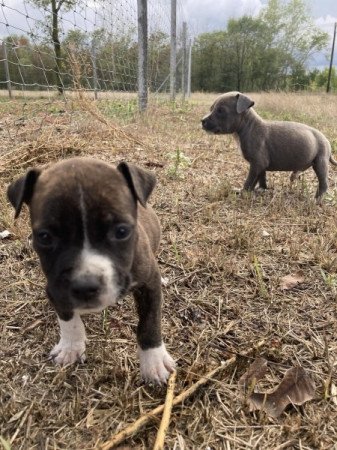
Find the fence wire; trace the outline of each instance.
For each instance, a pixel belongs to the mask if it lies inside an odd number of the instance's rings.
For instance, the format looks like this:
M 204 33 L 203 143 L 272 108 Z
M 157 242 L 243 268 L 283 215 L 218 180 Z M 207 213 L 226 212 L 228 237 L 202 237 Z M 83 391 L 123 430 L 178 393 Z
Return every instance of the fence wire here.
M 138 45 L 137 40 L 137 0 L 2 0 L 0 7 L 0 37 L 2 44 L 0 51 L 0 89 L 12 89 L 18 91 L 57 91 L 62 92 L 79 88 L 97 93 L 103 91 L 137 92 L 137 82 Z M 170 2 L 166 0 L 148 0 L 148 75 L 150 92 L 167 92 L 169 88 L 170 54 Z M 182 7 L 178 2 L 177 33 L 178 62 L 180 62 L 182 26 L 184 20 Z M 179 85 L 179 64 L 176 81 Z M 51 11 L 54 3 L 54 13 Z

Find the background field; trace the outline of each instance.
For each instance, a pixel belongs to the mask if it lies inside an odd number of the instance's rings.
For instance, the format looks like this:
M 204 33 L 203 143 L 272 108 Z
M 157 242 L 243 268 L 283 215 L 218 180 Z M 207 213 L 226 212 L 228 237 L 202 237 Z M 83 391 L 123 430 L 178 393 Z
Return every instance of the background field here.
M 183 404 L 174 409 L 166 442 L 168 449 L 329 449 L 336 448 L 337 432 L 336 368 L 337 364 L 337 241 L 336 212 L 337 200 L 336 171 L 330 171 L 330 189 L 322 207 L 313 202 L 316 180 L 311 169 L 291 187 L 288 174 L 270 174 L 268 192 L 239 196 L 234 191 L 242 185 L 248 169 L 230 136 L 209 136 L 201 130 L 200 119 L 208 110 L 216 95 L 194 94 L 188 103 L 172 105 L 160 98 L 141 118 L 134 103 L 121 98 L 103 99 L 96 104 L 85 98 L 72 98 L 65 102 L 54 98 L 0 99 L 0 230 L 9 229 L 13 236 L 0 242 L 0 434 L 16 449 L 90 449 L 165 400 L 166 388 L 143 385 L 140 380 L 135 339 L 136 318 L 132 298 L 128 296 L 119 308 L 85 318 L 89 341 L 86 364 L 60 369 L 47 360 L 48 352 L 58 339 L 58 330 L 54 312 L 46 301 L 43 278 L 37 259 L 27 239 L 30 233 L 26 208 L 16 223 L 5 196 L 6 185 L 29 166 L 75 155 L 90 155 L 113 163 L 125 159 L 149 168 L 156 173 L 159 182 L 151 200 L 162 222 L 163 237 L 159 259 L 162 275 L 170 280 L 164 291 L 163 329 L 167 347 L 179 363 L 176 393 L 187 387 L 225 359 L 248 350 L 265 338 L 265 344 L 257 353 L 270 361 L 267 378 L 257 386 L 257 390 L 274 389 L 288 368 L 298 364 L 306 369 L 317 385 L 315 398 L 301 407 L 291 407 L 277 420 L 266 417 L 264 413 L 250 412 L 237 382 L 253 359 L 242 357 Z M 333 96 L 300 94 L 251 94 L 262 117 L 302 121 L 318 128 L 326 134 L 337 153 L 337 98 Z M 154 422 L 127 442 L 123 448 L 151 449 L 159 423 Z M 281 277 L 300 271 L 305 281 L 293 290 L 280 290 Z

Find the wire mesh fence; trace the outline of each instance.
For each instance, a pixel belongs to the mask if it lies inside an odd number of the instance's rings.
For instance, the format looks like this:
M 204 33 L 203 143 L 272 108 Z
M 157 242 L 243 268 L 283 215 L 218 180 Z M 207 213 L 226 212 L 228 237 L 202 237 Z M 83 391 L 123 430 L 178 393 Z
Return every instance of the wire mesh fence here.
M 2 44 L 0 51 L 0 90 L 5 90 L 25 93 L 33 91 L 62 92 L 71 91 L 79 88 L 96 94 L 101 91 L 111 91 L 137 93 L 138 42 L 137 37 L 137 0 L 2 0 L 0 7 L 0 37 Z M 170 2 L 163 0 L 149 0 L 147 5 L 148 13 L 148 88 L 151 93 L 168 92 L 170 87 Z M 177 13 L 177 86 L 181 85 L 182 31 L 184 19 L 182 7 L 178 2 Z

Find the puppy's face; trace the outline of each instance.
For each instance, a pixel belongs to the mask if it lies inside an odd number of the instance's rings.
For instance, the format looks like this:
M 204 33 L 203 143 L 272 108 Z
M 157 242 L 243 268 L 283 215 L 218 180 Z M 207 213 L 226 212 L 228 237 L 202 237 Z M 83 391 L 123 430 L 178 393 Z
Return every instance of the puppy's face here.
M 81 312 L 99 311 L 109 305 L 114 305 L 119 297 L 127 290 L 131 282 L 131 269 L 134 257 L 135 244 L 137 237 L 137 196 L 130 172 L 128 170 L 129 179 L 121 171 L 99 161 L 76 158 L 59 163 L 39 173 L 34 183 L 29 203 L 34 248 L 39 256 L 42 268 L 47 278 L 47 292 L 59 315 L 70 313 L 75 309 Z M 9 197 L 12 202 L 10 191 L 9 187 Z
M 244 95 L 237 92 L 230 92 L 219 96 L 210 108 L 210 113 L 201 120 L 203 129 L 208 132 L 215 134 L 226 134 L 233 133 L 239 130 L 242 119 L 242 114 L 255 104 L 254 102 Z

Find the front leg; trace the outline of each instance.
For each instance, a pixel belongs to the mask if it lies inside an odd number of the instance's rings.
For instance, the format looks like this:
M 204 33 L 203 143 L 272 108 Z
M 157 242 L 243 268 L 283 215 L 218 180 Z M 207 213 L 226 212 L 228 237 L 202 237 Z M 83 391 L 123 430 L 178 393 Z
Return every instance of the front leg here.
M 84 362 L 85 360 L 86 337 L 84 325 L 78 312 L 74 312 L 70 320 L 64 321 L 58 315 L 58 319 L 60 327 L 60 340 L 58 344 L 54 346 L 54 347 L 50 353 L 50 357 L 58 364 L 63 365 L 72 364 L 77 361 Z
M 135 299 L 139 317 L 139 321 L 137 329 L 138 355 L 139 354 L 141 375 L 144 380 L 159 383 L 168 381 L 169 373 L 174 371 L 175 367 L 175 362 L 166 350 L 165 345 L 162 341 L 161 330 L 161 305 L 162 301 L 161 284 L 161 277 L 157 269 L 151 280 L 151 283 L 145 284 L 137 288 L 134 292 Z
M 267 171 L 263 171 L 259 176 L 258 180 L 259 184 L 259 186 L 261 189 L 265 189 L 266 191 L 267 187 L 266 172 Z
M 244 184 L 244 190 L 251 191 L 253 191 L 261 175 L 262 177 L 264 170 L 257 166 L 251 163 L 249 171 L 248 176 Z

